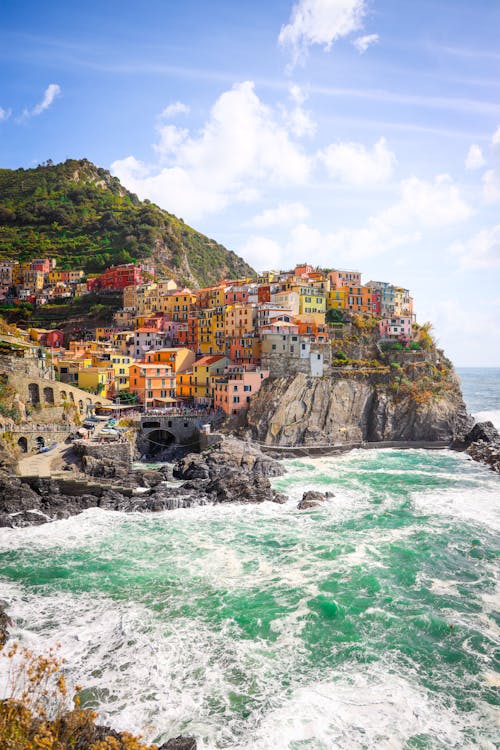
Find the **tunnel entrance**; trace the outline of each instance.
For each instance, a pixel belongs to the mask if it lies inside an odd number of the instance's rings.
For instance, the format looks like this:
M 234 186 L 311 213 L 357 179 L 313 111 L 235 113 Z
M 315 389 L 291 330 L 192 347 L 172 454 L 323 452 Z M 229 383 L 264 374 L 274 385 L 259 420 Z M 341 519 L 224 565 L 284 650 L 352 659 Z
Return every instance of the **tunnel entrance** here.
M 148 451 L 149 455 L 155 455 L 168 448 L 174 445 L 176 441 L 175 439 L 175 435 L 168 431 L 161 429 L 151 431 L 147 436 L 148 444 Z

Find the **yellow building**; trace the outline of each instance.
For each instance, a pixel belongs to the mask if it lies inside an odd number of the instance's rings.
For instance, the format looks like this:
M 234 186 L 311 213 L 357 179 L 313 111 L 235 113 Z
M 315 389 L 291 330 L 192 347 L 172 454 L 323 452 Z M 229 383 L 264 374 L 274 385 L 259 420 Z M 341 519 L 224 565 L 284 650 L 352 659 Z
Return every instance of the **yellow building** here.
M 191 370 L 195 361 L 195 355 L 193 351 L 184 347 L 172 347 L 159 349 L 148 353 L 148 358 L 150 362 L 168 365 L 174 373 L 181 373 Z
M 299 286 L 295 288 L 299 295 L 299 315 L 308 314 L 325 314 L 326 310 L 326 295 L 322 290 L 309 286 Z
M 327 309 L 345 309 L 346 305 L 346 294 L 345 290 L 341 289 L 331 289 L 327 295 Z
M 238 304 L 226 306 L 225 315 L 224 329 L 226 338 L 240 337 L 255 330 L 257 319 L 257 306 L 252 304 Z
M 84 357 L 67 357 L 58 359 L 54 359 L 54 369 L 57 377 L 60 382 L 76 385 L 78 384 L 78 377 L 81 370 L 91 367 L 92 363 L 92 358 L 83 356 Z
M 114 391 L 114 371 L 112 367 L 104 367 L 89 367 L 79 370 L 78 375 L 78 388 L 87 389 L 96 394 L 101 394 L 106 397 Z
M 225 350 L 224 306 L 220 306 L 198 310 L 196 323 L 197 325 L 197 334 L 198 348 L 201 353 L 209 355 L 214 354 L 223 354 Z
M 161 294 L 159 295 L 158 306 L 159 311 L 167 315 L 169 319 L 174 321 L 187 322 L 190 312 L 195 308 L 196 300 L 196 295 L 188 289 Z
M 129 378 L 131 365 L 135 363 L 134 359 L 128 355 L 125 355 L 118 351 L 116 351 L 111 354 L 110 363 L 114 371 L 115 385 L 115 391 L 117 392 L 129 390 L 130 385 Z
M 231 362 L 229 358 L 219 355 L 209 355 L 202 358 L 194 363 L 192 370 L 178 374 L 176 379 L 177 393 L 177 397 L 192 398 L 202 403 L 208 403 L 212 398 L 212 393 L 211 378 L 223 374 L 224 370 Z

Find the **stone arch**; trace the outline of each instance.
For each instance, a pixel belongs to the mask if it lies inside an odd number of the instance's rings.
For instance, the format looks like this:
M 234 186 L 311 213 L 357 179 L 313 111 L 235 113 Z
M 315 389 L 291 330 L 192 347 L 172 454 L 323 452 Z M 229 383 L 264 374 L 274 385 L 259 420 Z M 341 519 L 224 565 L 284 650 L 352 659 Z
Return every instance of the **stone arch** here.
M 80 414 L 83 414 L 84 409 L 84 405 L 82 400 L 80 399 L 78 402 L 78 407 Z
M 53 404 L 55 403 L 54 396 L 54 391 L 53 387 L 46 386 L 48 387 L 44 387 L 43 391 L 44 399 L 45 403 L 54 405 Z
M 69 394 L 69 398 L 70 402 L 74 403 L 75 402 L 74 395 L 72 391 L 70 391 Z
M 175 435 L 171 432 L 161 429 L 155 429 L 147 434 L 148 446 L 148 451 L 149 455 L 154 455 L 167 448 L 175 444 L 176 440 Z
M 28 385 L 29 399 L 32 405 L 40 404 L 40 389 L 38 383 L 31 383 Z
M 40 450 L 45 447 L 45 438 L 42 436 L 37 436 L 35 439 L 35 447 L 39 450 Z
M 63 402 L 67 401 L 67 395 L 66 391 L 62 390 L 61 390 L 59 394 L 61 401 Z
M 26 437 L 23 436 L 18 439 L 17 444 L 19 447 L 22 453 L 27 453 L 28 451 L 28 442 Z

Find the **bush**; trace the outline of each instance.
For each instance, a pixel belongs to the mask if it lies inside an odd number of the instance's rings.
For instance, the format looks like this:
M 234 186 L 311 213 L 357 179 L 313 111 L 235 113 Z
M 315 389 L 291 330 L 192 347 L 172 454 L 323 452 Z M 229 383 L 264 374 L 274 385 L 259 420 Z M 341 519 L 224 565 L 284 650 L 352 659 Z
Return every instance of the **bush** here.
M 154 746 L 144 745 L 138 738 L 126 733 L 110 733 L 95 724 L 96 712 L 80 708 L 80 686 L 76 687 L 72 702 L 68 696 L 68 689 L 62 669 L 64 660 L 58 657 L 55 649 L 51 649 L 47 656 L 37 655 L 15 642 L 7 647 L 0 646 L 0 656 L 8 661 L 8 678 L 9 696 L 0 702 L 0 748 L 8 750 L 156 750 Z

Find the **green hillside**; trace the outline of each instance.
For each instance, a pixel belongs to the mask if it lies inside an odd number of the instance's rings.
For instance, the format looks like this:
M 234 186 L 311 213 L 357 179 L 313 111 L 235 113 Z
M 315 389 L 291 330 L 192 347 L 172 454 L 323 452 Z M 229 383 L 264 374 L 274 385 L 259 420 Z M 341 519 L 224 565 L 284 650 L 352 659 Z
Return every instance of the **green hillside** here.
M 172 276 L 179 282 L 193 286 L 211 285 L 224 277 L 231 278 L 254 275 L 253 270 L 233 252 L 189 227 L 181 220 L 148 201 L 141 201 L 107 171 L 84 159 L 71 160 L 55 165 L 49 162 L 32 169 L 0 169 L 0 259 L 19 259 L 24 261 L 37 257 L 56 256 L 60 268 L 81 268 L 90 273 L 98 273 L 111 265 L 145 259 L 153 263 L 161 274 Z

